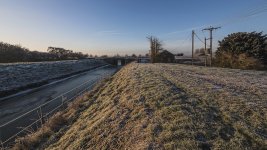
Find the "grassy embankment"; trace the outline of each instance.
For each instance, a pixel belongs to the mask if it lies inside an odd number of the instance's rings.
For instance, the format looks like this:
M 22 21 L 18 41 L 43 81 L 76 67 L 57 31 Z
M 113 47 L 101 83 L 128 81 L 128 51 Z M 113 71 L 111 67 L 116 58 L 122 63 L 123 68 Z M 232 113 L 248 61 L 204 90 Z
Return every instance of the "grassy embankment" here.
M 46 136 L 38 134 L 41 130 L 30 135 L 16 144 L 15 148 L 23 147 L 54 149 L 178 149 L 267 149 L 267 72 L 261 71 L 246 71 L 230 69 L 195 67 L 183 65 L 155 64 L 138 64 L 132 63 L 121 70 L 109 80 L 101 85 L 92 92 L 79 99 L 75 102 L 66 110 L 55 117 L 62 123 L 54 128 L 52 125 L 57 123 L 48 123 L 42 130 L 47 129 Z

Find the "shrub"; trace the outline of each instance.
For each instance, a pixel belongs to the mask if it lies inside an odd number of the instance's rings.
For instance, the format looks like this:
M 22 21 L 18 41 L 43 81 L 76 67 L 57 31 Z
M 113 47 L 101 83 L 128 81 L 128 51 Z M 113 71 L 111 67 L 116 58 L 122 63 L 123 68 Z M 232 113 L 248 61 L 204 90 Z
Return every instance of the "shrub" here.
M 224 67 L 236 68 L 245 69 L 253 69 L 262 68 L 263 65 L 267 66 L 267 36 L 262 34 L 262 32 L 256 33 L 258 32 L 239 32 L 237 33 L 233 33 L 224 38 L 222 41 L 219 41 L 219 45 L 218 49 L 215 53 L 217 66 Z
M 222 52 L 219 58 L 218 56 L 215 61 L 217 66 L 229 68 L 244 69 L 262 69 L 264 67 L 261 62 L 259 60 L 249 56 L 245 53 L 240 54 L 236 54 L 236 55 L 229 52 Z

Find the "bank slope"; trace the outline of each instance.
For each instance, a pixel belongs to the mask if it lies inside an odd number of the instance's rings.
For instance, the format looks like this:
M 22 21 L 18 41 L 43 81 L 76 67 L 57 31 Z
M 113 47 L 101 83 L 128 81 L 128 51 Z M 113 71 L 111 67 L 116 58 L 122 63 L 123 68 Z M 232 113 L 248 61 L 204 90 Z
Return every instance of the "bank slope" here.
M 121 70 L 115 75 L 94 94 L 85 96 L 84 101 L 79 107 L 83 108 L 78 117 L 68 128 L 62 135 L 48 145 L 45 145 L 46 149 L 247 149 L 262 149 L 266 148 L 267 140 L 267 89 L 267 73 L 263 71 L 246 71 L 229 69 L 196 67 L 184 65 L 158 64 L 140 64 L 132 63 Z

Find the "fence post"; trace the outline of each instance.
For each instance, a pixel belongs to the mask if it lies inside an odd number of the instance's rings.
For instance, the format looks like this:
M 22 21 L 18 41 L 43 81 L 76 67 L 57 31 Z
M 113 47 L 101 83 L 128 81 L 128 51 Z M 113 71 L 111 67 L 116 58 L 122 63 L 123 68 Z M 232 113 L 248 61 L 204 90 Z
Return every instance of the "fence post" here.
M 44 132 L 42 127 L 43 125 L 43 117 L 41 105 L 39 108 L 40 114 L 39 118 L 40 116 L 40 126 L 42 135 L 43 137 L 43 132 Z M 37 124 L 38 125 L 38 122 L 37 120 Z M 39 127 L 37 126 L 37 128 Z

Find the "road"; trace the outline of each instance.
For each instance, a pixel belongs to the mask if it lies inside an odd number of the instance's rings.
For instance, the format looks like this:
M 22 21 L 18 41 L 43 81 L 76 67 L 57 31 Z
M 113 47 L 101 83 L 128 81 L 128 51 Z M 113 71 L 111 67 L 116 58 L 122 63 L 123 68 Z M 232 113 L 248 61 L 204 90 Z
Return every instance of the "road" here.
M 103 76 L 114 73 L 119 69 L 115 67 L 108 66 L 100 68 L 80 74 L 68 79 L 45 86 L 42 87 L 27 93 L 27 94 L 20 95 L 6 99 L 5 101 L 0 101 L 0 141 L 5 141 L 9 137 L 18 131 L 18 127 L 24 127 L 34 121 L 38 116 L 37 112 L 33 112 L 36 114 L 28 114 L 31 116 L 26 116 L 11 123 L 7 125 L 4 125 L 8 122 L 29 111 L 49 101 L 57 98 L 60 99 L 54 102 L 43 108 L 42 112 L 48 112 L 60 105 L 62 97 L 59 96 L 66 92 L 68 93 L 64 95 L 66 99 L 72 97 L 86 88 L 90 88 L 95 83 L 100 80 Z M 80 88 L 74 88 L 78 86 Z

